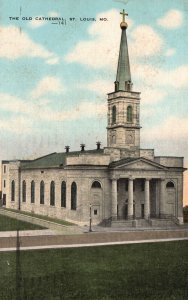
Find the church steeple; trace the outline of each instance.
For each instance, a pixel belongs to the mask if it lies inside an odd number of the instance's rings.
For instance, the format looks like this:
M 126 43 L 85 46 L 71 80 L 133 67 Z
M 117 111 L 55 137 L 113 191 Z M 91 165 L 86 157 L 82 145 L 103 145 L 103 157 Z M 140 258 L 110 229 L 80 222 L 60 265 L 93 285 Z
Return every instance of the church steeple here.
M 123 19 L 120 25 L 122 32 L 120 46 L 119 56 L 115 86 L 115 91 L 108 94 L 108 115 L 107 138 L 107 146 L 111 148 L 122 149 L 120 150 L 125 152 L 128 151 L 130 156 L 137 156 L 140 148 L 140 93 L 133 91 L 132 86 L 130 69 L 129 60 L 127 40 L 126 34 L 126 30 L 128 26 L 125 20 L 125 15 L 127 15 L 123 9 L 122 16 L 123 14 Z
M 129 15 L 123 10 L 123 12 L 119 13 L 123 15 L 123 19 L 120 25 L 122 31 L 121 36 L 121 40 L 120 44 L 119 55 L 117 71 L 116 79 L 115 84 L 115 92 L 120 91 L 130 91 L 132 88 L 131 76 L 129 59 L 128 48 L 126 32 L 126 30 L 128 26 L 126 22 L 125 21 L 125 15 Z

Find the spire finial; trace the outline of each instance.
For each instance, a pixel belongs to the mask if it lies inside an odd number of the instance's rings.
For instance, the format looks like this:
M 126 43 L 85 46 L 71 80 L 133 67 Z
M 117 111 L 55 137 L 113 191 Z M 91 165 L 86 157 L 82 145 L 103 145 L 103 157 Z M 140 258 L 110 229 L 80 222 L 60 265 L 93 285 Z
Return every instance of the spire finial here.
M 121 29 L 124 29 L 128 27 L 128 25 L 125 21 L 125 16 L 128 16 L 128 12 L 127 14 L 123 8 L 123 11 L 119 13 L 122 15 L 122 21 L 120 25 Z

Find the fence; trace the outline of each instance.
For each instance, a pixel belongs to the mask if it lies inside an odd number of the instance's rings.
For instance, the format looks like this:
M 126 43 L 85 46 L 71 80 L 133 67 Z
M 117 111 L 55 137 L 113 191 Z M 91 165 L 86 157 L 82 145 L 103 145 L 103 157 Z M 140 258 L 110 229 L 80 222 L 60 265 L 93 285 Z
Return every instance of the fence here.
M 0 299 L 7 300 L 28 300 L 53 299 L 58 300 L 65 299 L 64 294 L 65 289 L 68 284 L 65 273 L 57 273 L 49 275 L 38 277 L 25 278 L 17 276 L 16 278 L 11 278 L 12 285 L 10 282 L 10 278 L 5 278 L 4 285 L 5 286 L 1 286 L 0 293 Z M 71 300 L 71 295 L 70 298 Z

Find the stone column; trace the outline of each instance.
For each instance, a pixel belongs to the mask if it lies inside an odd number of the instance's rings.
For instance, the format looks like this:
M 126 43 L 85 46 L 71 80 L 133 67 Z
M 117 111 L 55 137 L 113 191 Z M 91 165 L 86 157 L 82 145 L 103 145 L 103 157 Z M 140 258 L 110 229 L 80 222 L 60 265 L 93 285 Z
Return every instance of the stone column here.
M 165 217 L 165 179 L 161 178 L 160 183 L 160 198 L 159 209 L 159 213 L 160 217 Z
M 117 179 L 112 179 L 112 205 L 111 207 L 112 219 L 117 219 Z
M 146 178 L 145 181 L 145 196 L 144 211 L 144 218 L 147 219 L 150 217 L 150 182 L 149 180 L 151 179 Z
M 129 178 L 128 187 L 128 219 L 132 219 L 133 217 L 133 179 L 131 178 Z

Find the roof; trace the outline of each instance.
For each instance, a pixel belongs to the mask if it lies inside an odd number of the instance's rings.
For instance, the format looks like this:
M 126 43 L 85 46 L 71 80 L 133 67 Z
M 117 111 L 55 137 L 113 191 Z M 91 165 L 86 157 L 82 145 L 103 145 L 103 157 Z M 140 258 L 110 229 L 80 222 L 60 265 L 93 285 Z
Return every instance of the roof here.
M 131 162 L 138 160 L 138 158 L 122 158 L 124 159 L 119 159 L 121 160 L 111 162 L 109 165 L 110 168 L 113 168 L 117 166 Z
M 101 149 L 98 150 L 96 149 L 93 150 L 86 150 L 82 152 L 80 151 L 76 151 L 65 153 L 67 152 L 57 153 L 55 152 L 38 158 L 29 162 L 30 163 L 22 163 L 21 166 L 22 169 L 33 169 L 40 168 L 38 169 L 44 168 L 48 168 L 61 167 L 65 165 L 66 161 L 66 157 L 71 156 L 76 156 L 82 154 L 103 154 L 105 150 Z
M 145 161 L 143 162 L 149 163 L 157 167 L 164 169 L 165 167 L 165 169 L 169 168 L 165 166 L 155 162 L 155 161 L 147 159 L 144 157 L 138 157 L 136 158 L 124 158 L 117 161 L 115 161 L 109 164 L 109 168 L 113 168 L 126 164 L 128 164 L 135 161 Z
M 119 55 L 117 72 L 116 81 L 119 82 L 118 90 L 126 91 L 125 90 L 125 82 L 131 82 L 130 64 L 129 61 L 128 47 L 126 33 L 126 29 L 122 29 L 121 39 L 120 46 Z

